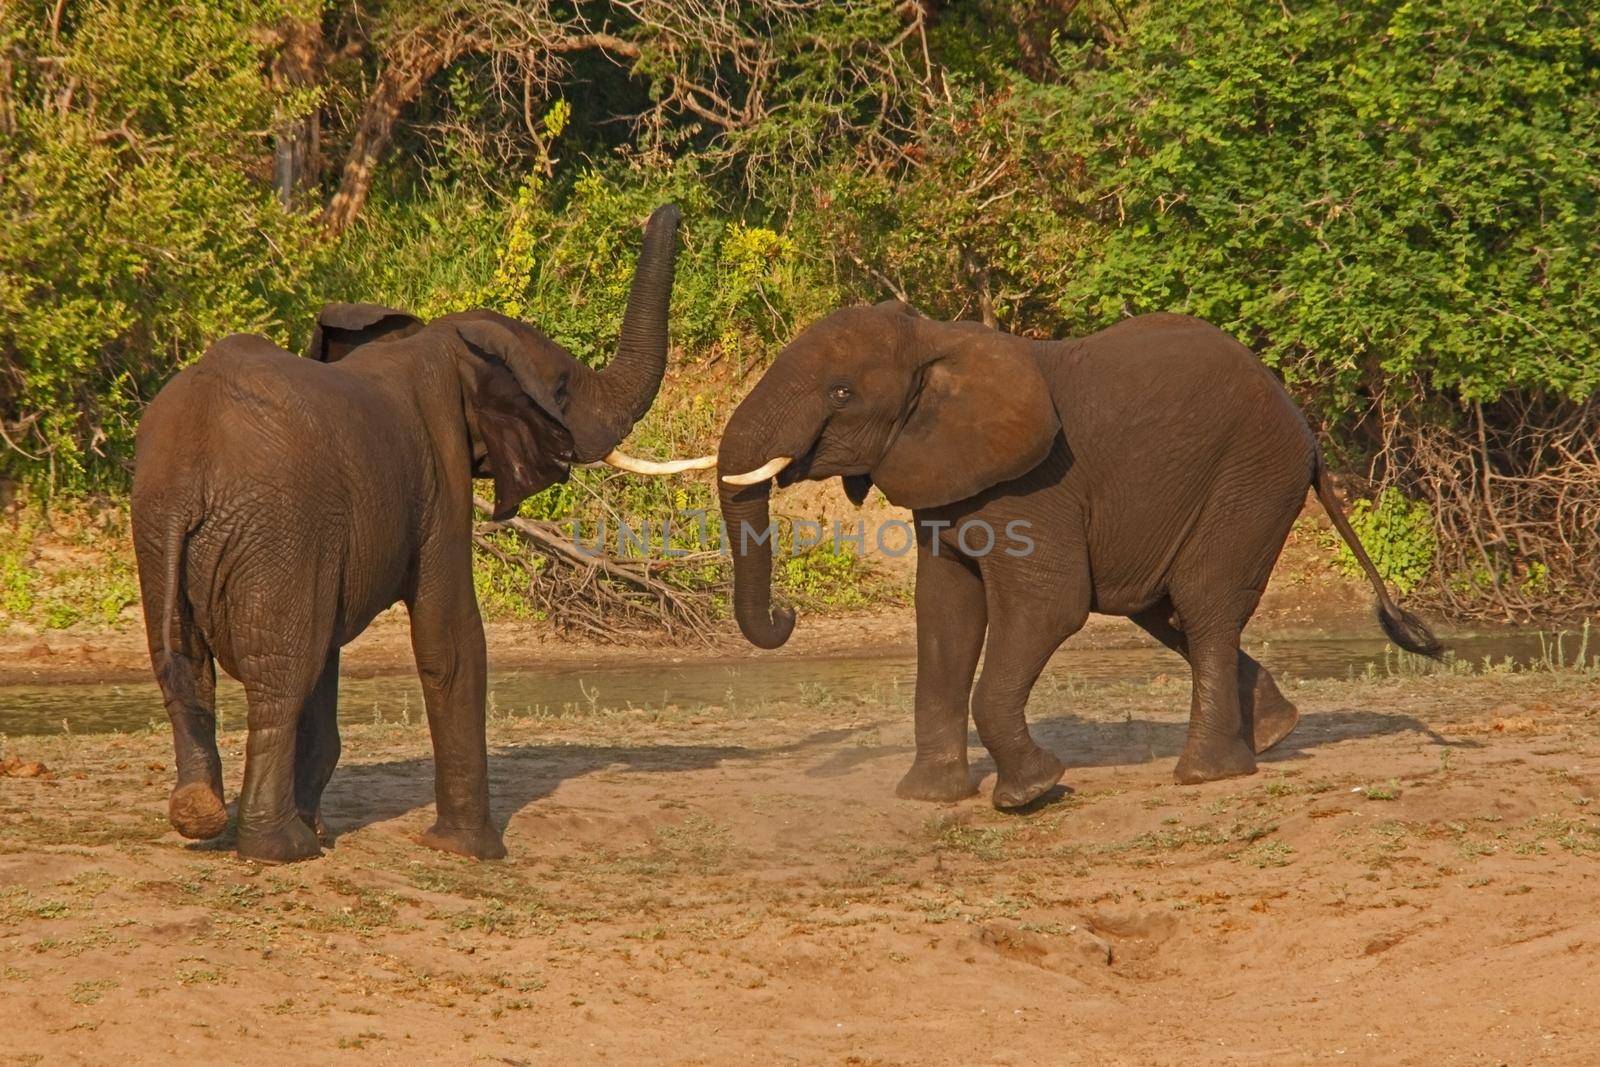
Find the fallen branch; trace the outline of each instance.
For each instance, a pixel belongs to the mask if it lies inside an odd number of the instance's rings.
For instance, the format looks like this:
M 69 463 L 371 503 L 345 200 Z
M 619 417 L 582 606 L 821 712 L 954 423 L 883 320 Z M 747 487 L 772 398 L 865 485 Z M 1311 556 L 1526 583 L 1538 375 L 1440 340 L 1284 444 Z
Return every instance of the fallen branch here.
M 474 540 L 478 547 L 506 565 L 523 568 L 529 576 L 528 596 L 549 618 L 565 628 L 579 630 L 603 640 L 618 641 L 642 627 L 662 629 L 670 640 L 711 644 L 718 636 L 711 591 L 681 588 L 659 577 L 677 567 L 703 566 L 718 555 L 707 551 L 680 557 L 627 559 L 611 557 L 578 548 L 558 524 L 515 518 L 480 523 Z M 514 533 L 529 550 L 525 556 L 512 555 L 483 535 L 501 530 Z M 484 516 L 493 513 L 489 503 L 476 497 L 473 504 Z

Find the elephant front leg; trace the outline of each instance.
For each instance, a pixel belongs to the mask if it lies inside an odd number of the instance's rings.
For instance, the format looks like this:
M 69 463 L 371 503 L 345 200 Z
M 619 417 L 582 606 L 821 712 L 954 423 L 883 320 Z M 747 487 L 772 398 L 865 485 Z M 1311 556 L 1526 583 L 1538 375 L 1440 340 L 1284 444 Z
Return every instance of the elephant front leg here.
M 916 592 L 918 654 L 915 705 L 916 758 L 895 789 L 900 798 L 950 803 L 976 794 L 970 774 L 967 755 L 969 697 L 987 623 L 983 584 L 975 568 L 943 546 L 936 557 L 926 537 L 919 544 Z
M 435 760 L 436 823 L 419 839 L 424 845 L 477 859 L 497 859 L 507 855 L 501 834 L 490 822 L 485 711 L 486 691 L 486 651 L 482 625 L 471 583 L 470 562 L 463 547 L 458 564 L 440 582 L 430 582 L 425 570 L 421 586 L 429 591 L 416 597 L 410 608 L 412 640 L 423 690 Z
M 989 610 L 990 624 L 984 668 L 975 693 L 973 712 L 981 739 L 996 761 L 997 777 L 992 803 L 999 809 L 1023 807 L 1052 789 L 1064 775 L 1065 767 L 1055 755 L 1040 747 L 1032 736 L 1025 717 L 1026 703 L 1038 676 L 1057 647 L 1082 626 L 1088 615 L 1089 596 L 1087 579 L 1055 585 L 1043 599 L 1038 591 L 1042 576 L 1029 573 L 1016 589 L 991 589 Z

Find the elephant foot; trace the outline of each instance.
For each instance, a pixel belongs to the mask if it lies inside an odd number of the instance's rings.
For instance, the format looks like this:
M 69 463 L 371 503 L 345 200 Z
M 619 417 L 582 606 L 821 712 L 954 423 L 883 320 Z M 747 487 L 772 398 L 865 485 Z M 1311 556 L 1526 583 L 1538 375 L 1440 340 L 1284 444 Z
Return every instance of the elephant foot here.
M 189 782 L 174 788 L 169 800 L 169 822 L 183 837 L 200 840 L 216 837 L 226 829 L 228 821 L 226 808 L 222 799 L 209 783 L 202 782 Z
M 418 839 L 421 844 L 443 851 L 481 860 L 502 859 L 508 854 L 500 833 L 492 826 L 487 824 L 474 828 L 464 829 L 437 822 Z
M 1292 732 L 1299 720 L 1299 713 L 1296 707 L 1280 695 L 1274 694 L 1275 699 L 1263 699 L 1258 701 L 1252 715 L 1253 749 L 1256 754 L 1263 753 L 1280 742 Z
M 310 814 L 303 810 L 298 813 L 301 821 L 311 828 L 320 841 L 326 841 L 327 835 L 326 826 L 321 816 L 320 808 Z
M 242 858 L 265 864 L 291 863 L 316 858 L 321 855 L 321 847 L 315 830 L 298 817 L 293 817 L 279 828 L 268 830 L 255 830 L 241 820 L 237 846 L 238 854 Z
M 948 760 L 938 761 L 917 759 L 896 786 L 895 795 L 903 799 L 942 803 L 952 803 L 971 797 L 977 793 L 976 785 L 972 782 L 965 759 L 958 761 Z
M 1254 752 L 1241 738 L 1235 737 L 1224 739 L 1190 740 L 1176 764 L 1174 778 L 1177 784 L 1188 785 L 1254 774 L 1257 769 Z
M 998 809 L 1011 809 L 1020 808 L 1039 798 L 1055 786 L 1065 774 L 1065 767 L 1058 758 L 1044 749 L 1035 747 L 1019 764 L 999 771 L 992 799 L 993 806 Z

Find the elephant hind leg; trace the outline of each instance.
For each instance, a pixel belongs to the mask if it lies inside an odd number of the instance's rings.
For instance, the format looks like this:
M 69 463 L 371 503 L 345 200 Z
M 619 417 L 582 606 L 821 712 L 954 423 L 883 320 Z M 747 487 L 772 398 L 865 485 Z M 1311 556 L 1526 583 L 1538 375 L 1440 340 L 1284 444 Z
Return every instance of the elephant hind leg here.
M 1238 681 L 1238 629 L 1218 627 L 1185 635 L 1193 681 L 1190 722 L 1185 746 L 1173 774 L 1178 784 L 1192 784 L 1252 774 L 1256 769 L 1254 750 L 1242 715 Z
M 1287 737 L 1298 723 L 1299 713 L 1295 705 L 1282 694 L 1269 670 L 1241 649 L 1238 653 L 1238 694 L 1242 726 L 1256 754 L 1263 753 Z M 1183 631 L 1174 623 L 1171 601 L 1164 600 L 1155 606 L 1130 616 L 1131 620 L 1168 648 L 1189 659 L 1188 644 Z
M 224 800 L 220 755 L 216 744 L 215 665 L 209 648 L 193 629 L 187 627 L 178 647 L 169 656 L 162 653 L 157 675 L 173 731 L 177 781 L 169 799 L 169 822 L 184 837 L 201 840 L 218 836 L 226 829 L 228 818 Z
M 300 713 L 296 734 L 294 780 L 296 806 L 301 819 L 322 837 L 327 833 L 321 816 L 321 798 L 338 762 L 341 746 L 337 720 L 337 697 L 339 666 L 339 651 L 336 647 L 328 655 L 321 675 Z
M 321 846 L 315 830 L 300 816 L 295 779 L 299 720 L 315 690 L 324 658 L 318 655 L 316 672 L 302 678 L 299 664 L 292 662 L 272 673 L 279 677 L 245 681 L 248 704 L 248 731 L 244 780 L 239 803 L 238 853 L 243 858 L 266 863 L 287 863 L 319 856 Z

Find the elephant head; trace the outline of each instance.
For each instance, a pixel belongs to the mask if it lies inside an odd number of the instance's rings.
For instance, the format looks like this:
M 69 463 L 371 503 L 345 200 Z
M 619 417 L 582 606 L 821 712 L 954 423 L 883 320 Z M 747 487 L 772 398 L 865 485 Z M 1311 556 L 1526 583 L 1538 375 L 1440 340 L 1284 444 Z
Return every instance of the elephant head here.
M 370 304 L 328 304 L 319 315 L 306 355 L 323 362 L 340 361 L 361 345 L 412 337 L 449 346 L 458 354 L 474 451 L 474 475 L 493 478 L 496 486 L 495 518 L 507 518 L 528 495 L 567 477 L 568 464 L 602 462 L 640 474 L 659 475 L 712 467 L 715 457 L 658 462 L 631 457 L 617 448 L 654 400 L 663 379 L 667 350 L 667 317 L 676 256 L 677 207 L 665 204 L 650 215 L 614 357 L 601 369 L 591 369 L 534 326 L 485 309 L 446 315 L 428 324 L 405 312 Z
M 848 496 L 859 505 L 874 483 L 893 504 L 913 509 L 930 508 L 962 500 L 1033 469 L 1046 457 L 1061 426 L 1034 354 L 1035 343 L 971 323 L 945 323 L 927 319 L 902 302 L 838 310 L 812 325 L 784 349 L 729 419 L 719 448 L 720 498 L 734 560 L 734 611 L 743 634 L 758 647 L 773 648 L 785 643 L 794 625 L 793 611 L 771 606 L 771 540 L 754 537 L 768 528 L 770 485 L 841 476 Z

